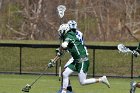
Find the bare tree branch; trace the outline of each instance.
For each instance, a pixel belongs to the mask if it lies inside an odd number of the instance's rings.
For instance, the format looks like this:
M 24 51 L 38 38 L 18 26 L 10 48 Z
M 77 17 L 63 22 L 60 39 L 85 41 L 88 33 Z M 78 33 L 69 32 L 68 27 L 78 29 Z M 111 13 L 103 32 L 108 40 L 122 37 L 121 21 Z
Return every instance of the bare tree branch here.
M 3 1 L 4 0 L 0 0 L 0 9 L 1 9 Z
M 22 33 L 18 31 L 17 31 L 13 28 L 8 25 L 6 25 L 7 28 L 17 34 L 24 36 L 26 36 L 26 34 Z

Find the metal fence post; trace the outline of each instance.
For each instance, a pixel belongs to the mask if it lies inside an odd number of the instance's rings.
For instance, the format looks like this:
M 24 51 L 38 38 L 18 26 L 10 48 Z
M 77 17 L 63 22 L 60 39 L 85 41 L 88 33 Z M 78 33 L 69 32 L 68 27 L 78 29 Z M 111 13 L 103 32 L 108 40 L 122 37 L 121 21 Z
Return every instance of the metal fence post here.
M 133 59 L 133 53 L 131 56 L 131 79 L 133 79 L 133 69 L 134 71 L 133 66 L 133 62 L 134 64 Z
M 95 77 L 95 49 L 93 49 L 93 77 Z
M 20 74 L 22 74 L 22 47 L 20 47 Z
M 55 66 L 56 73 L 55 74 L 57 77 L 58 73 L 58 60 L 56 63 L 56 68 Z

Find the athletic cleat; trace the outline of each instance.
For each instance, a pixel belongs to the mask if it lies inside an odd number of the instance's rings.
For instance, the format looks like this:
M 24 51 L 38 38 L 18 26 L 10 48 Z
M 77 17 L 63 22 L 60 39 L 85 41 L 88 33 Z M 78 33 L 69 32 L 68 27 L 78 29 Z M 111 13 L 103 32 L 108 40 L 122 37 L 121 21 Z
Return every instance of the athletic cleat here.
M 72 92 L 72 86 L 68 86 L 67 88 L 67 92 L 68 91 Z
M 130 84 L 130 93 L 135 93 L 136 87 L 136 82 L 135 81 L 131 81 Z
M 101 77 L 102 81 L 103 84 L 104 82 L 105 86 L 106 84 L 109 89 L 110 87 L 110 85 L 108 80 L 106 76 L 102 76 L 104 77 Z
M 62 90 L 60 90 L 56 93 L 73 93 L 71 90 L 71 92 L 67 90 L 67 92 L 62 92 Z

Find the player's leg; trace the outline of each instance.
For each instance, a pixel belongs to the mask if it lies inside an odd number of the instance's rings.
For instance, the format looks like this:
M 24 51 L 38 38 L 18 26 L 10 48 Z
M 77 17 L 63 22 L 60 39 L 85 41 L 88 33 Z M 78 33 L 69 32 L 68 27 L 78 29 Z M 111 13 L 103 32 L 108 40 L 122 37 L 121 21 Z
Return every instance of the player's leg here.
M 135 93 L 137 83 L 135 81 L 131 81 L 130 84 L 130 93 Z
M 82 71 L 79 73 L 78 72 L 79 81 L 81 85 L 92 84 L 93 83 L 97 83 L 101 81 L 102 80 L 94 78 L 86 79 L 87 75 L 87 74 Z
M 74 61 L 73 57 L 71 57 L 66 64 L 65 63 L 64 69 Z M 72 88 L 71 83 L 69 78 L 69 81 L 67 89 L 68 91 L 72 92 Z
M 62 89 L 63 87 L 62 92 L 62 93 L 66 93 L 69 82 L 69 76 L 74 72 L 69 68 L 67 67 L 63 73 L 62 76 L 63 74 L 63 82 Z
M 71 83 L 69 78 L 69 84 L 68 82 L 67 90 L 70 92 L 72 92 L 72 88 Z M 61 80 L 62 78 L 61 83 L 61 91 L 63 88 L 63 75 L 62 77 Z
M 69 78 L 69 82 L 67 88 L 68 91 L 72 92 L 72 88 L 71 83 Z
M 84 72 L 81 72 L 77 75 L 79 76 L 79 80 L 81 85 L 85 85 L 89 84 L 98 83 L 100 82 L 106 84 L 109 88 L 110 86 L 110 85 L 106 77 L 107 76 L 105 76 L 98 78 L 92 78 L 86 79 L 86 75 L 87 76 Z
M 79 79 L 81 85 L 91 84 L 101 82 L 105 84 L 109 87 L 110 87 L 110 85 L 106 77 L 107 76 L 105 76 L 98 78 L 93 78 L 87 79 L 87 74 L 86 73 L 88 70 L 89 65 L 89 61 L 84 61 L 86 62 L 81 62 L 81 65 L 80 63 L 81 66 L 79 66 L 78 70 L 79 68 L 78 73 L 79 71 L 78 75 Z

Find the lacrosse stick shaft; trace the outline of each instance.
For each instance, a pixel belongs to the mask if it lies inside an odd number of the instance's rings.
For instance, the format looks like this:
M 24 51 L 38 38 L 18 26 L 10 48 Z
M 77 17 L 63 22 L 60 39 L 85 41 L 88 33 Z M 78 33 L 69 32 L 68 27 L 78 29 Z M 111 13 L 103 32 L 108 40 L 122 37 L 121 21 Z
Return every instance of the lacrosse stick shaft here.
M 44 75 L 48 68 L 48 67 L 43 71 L 45 72 L 41 73 L 39 77 L 34 80 L 34 82 L 32 82 L 30 86 L 33 86 L 34 84 L 35 83 Z
M 34 84 L 35 83 L 44 75 L 48 68 L 49 67 L 45 68 L 45 71 L 44 69 L 43 73 L 40 74 L 39 77 L 38 77 L 32 82 L 30 86 L 33 86 Z M 60 57 L 59 56 L 55 56 L 54 60 L 53 58 L 54 64 Z
M 66 7 L 64 5 L 60 5 L 57 7 L 59 18 L 60 16 L 60 26 L 62 24 L 65 10 L 66 10 Z M 59 81 L 61 81 L 61 60 L 60 58 L 59 71 Z M 60 45 L 62 43 L 60 39 Z
M 48 68 L 48 66 L 44 71 L 44 72 L 39 75 L 40 76 L 36 78 L 30 85 L 28 84 L 22 89 L 23 93 L 25 92 L 29 92 L 29 91 L 31 88 L 38 80 L 39 79 L 43 76 L 45 72 Z
M 59 59 L 61 58 L 58 56 L 56 56 L 53 60 L 54 63 Z
M 21 90 L 24 92 L 29 92 L 29 91 L 34 84 L 43 76 L 45 72 L 48 68 L 49 67 L 45 68 L 44 72 L 39 75 L 40 76 L 36 78 L 30 85 L 28 84 Z
M 61 60 L 60 58 L 59 70 L 59 81 L 61 81 Z M 55 62 L 61 57 L 57 57 L 56 55 L 54 62 Z
M 64 13 L 66 9 L 64 9 L 65 6 L 61 5 L 60 4 L 57 8 L 59 17 L 60 17 L 59 24 L 61 25 L 63 21 L 63 19 L 62 19 L 64 15 Z M 59 66 L 59 71 L 58 69 L 59 73 L 58 72 L 59 76 L 58 74 L 59 77 L 59 82 L 61 77 L 61 76 L 60 72 L 61 74 L 61 58 L 60 60 L 59 63 L 60 61 Z M 60 39 L 60 45 L 62 43 Z M 62 6 L 63 8 L 61 8 Z

